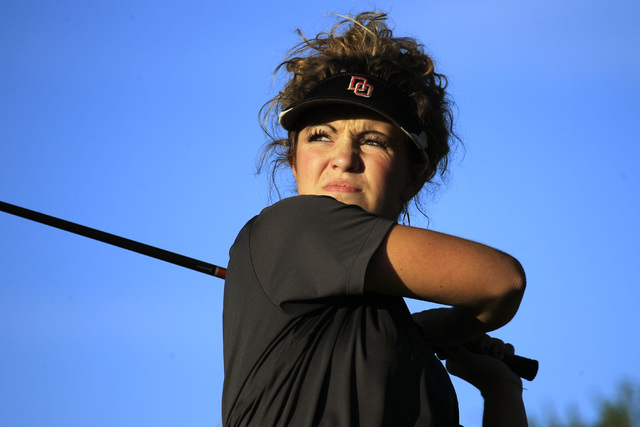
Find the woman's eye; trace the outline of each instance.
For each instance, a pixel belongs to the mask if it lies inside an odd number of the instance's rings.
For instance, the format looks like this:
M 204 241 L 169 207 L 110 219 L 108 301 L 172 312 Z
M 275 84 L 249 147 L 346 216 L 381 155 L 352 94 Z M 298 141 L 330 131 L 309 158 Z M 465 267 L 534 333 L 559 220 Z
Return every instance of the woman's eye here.
M 317 141 L 320 142 L 326 142 L 330 141 L 330 139 L 328 135 L 324 133 L 318 132 L 314 133 L 313 133 L 308 136 L 308 141 L 311 142 Z
M 385 148 L 389 145 L 384 141 L 379 140 L 375 139 L 368 139 L 364 141 L 365 146 L 366 145 L 375 146 Z

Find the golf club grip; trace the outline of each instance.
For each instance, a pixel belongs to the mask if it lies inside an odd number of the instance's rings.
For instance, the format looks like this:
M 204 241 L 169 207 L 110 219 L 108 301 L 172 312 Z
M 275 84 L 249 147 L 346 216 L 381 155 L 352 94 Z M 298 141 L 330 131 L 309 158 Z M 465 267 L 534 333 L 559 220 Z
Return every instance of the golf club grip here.
M 502 360 L 512 371 L 522 378 L 531 381 L 536 377 L 538 370 L 539 366 L 539 362 L 537 360 L 515 355 L 512 356 L 505 356 Z
M 502 358 L 502 362 L 506 364 L 510 369 L 520 377 L 529 381 L 531 381 L 536 377 L 540 363 L 536 359 L 531 359 L 516 355 L 510 356 L 506 355 Z M 465 343 L 463 346 L 469 351 L 478 354 L 484 354 L 474 343 Z

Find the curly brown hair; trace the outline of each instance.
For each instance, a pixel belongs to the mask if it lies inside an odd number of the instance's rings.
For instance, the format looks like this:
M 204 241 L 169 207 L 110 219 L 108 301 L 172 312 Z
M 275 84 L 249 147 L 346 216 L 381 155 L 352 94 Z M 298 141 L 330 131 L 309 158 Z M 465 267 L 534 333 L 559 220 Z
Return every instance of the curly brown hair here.
M 272 182 L 275 186 L 275 176 L 279 167 L 295 159 L 296 131 L 290 131 L 286 137 L 275 136 L 283 132 L 278 123 L 278 114 L 293 103 L 302 100 L 320 81 L 337 74 L 348 72 L 365 73 L 384 80 L 401 93 L 410 98 L 417 116 L 428 137 L 426 156 L 410 143 L 410 161 L 424 165 L 423 184 L 432 182 L 438 174 L 441 178 L 447 170 L 451 142 L 454 137 L 452 104 L 446 93 L 447 79 L 443 74 L 435 73 L 433 58 L 424 53 L 424 47 L 413 38 L 405 37 L 394 37 L 393 32 L 387 25 L 387 13 L 367 12 L 350 17 L 338 15 L 342 18 L 329 32 L 321 32 L 314 38 L 308 39 L 297 29 L 303 41 L 289 51 L 284 60 L 276 69 L 274 75 L 285 70 L 287 81 L 281 91 L 264 105 L 260 111 L 262 127 L 268 137 L 258 169 L 262 169 L 266 161 L 271 160 Z

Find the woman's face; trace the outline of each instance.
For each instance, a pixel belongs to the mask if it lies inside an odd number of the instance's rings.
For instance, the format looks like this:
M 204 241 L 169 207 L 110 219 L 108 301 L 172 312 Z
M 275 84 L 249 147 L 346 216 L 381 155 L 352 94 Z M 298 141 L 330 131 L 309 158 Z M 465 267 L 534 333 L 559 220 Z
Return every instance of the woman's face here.
M 297 136 L 295 155 L 291 165 L 300 195 L 327 195 L 347 204 L 357 205 L 369 212 L 395 221 L 398 217 L 403 203 L 409 200 L 413 195 L 410 168 L 404 134 L 394 125 L 376 113 L 365 109 L 340 106 L 331 106 L 314 110 L 307 115 Z

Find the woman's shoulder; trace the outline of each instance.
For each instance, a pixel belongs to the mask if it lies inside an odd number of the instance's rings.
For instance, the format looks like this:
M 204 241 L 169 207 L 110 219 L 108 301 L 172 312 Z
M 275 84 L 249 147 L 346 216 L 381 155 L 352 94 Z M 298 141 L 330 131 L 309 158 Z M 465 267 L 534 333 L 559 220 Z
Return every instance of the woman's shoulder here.
M 290 230 L 314 224 L 319 224 L 324 220 L 331 216 L 331 212 L 345 205 L 329 196 L 300 195 L 287 198 L 278 201 L 272 205 L 265 208 L 256 216 L 251 220 L 249 225 L 253 233 L 260 230 L 270 233 L 275 232 L 280 229 L 286 230 Z
M 299 210 L 303 212 L 308 211 L 313 212 L 321 208 L 328 208 L 340 206 L 344 204 L 329 196 L 315 195 L 297 195 L 291 197 L 285 198 L 278 201 L 272 205 L 264 208 L 261 214 L 268 213 L 266 214 L 281 213 L 282 211 Z

